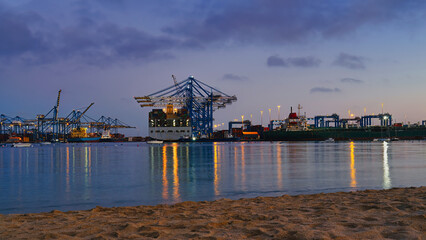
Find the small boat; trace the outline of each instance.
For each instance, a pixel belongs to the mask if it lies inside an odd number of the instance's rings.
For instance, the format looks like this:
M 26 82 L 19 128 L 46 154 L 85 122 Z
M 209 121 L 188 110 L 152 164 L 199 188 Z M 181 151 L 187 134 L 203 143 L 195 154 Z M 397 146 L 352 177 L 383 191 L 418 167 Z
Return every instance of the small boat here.
M 324 142 L 335 142 L 334 138 L 329 138 L 323 141 Z
M 19 148 L 24 147 L 30 147 L 33 145 L 30 143 L 13 143 L 12 146 L 13 147 Z
M 51 145 L 51 142 L 40 142 L 40 145 Z
M 163 144 L 163 141 L 161 140 L 151 140 L 146 142 L 148 143 L 146 144 Z
M 388 138 L 377 138 L 372 140 L 375 142 L 387 142 L 391 140 Z

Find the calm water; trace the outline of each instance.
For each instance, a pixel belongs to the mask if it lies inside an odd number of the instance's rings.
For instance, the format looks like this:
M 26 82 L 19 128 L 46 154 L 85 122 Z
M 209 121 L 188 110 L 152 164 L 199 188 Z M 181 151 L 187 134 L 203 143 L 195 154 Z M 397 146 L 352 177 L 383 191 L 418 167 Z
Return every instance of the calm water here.
M 261 196 L 276 196 L 284 194 L 301 194 L 369 189 L 385 189 L 393 187 L 426 186 L 426 141 L 401 141 L 388 143 L 376 142 L 347 142 L 325 143 L 316 142 L 281 143 L 260 142 L 254 143 L 174 143 L 153 146 L 142 143 L 130 143 L 60 144 L 27 148 L 0 148 L 0 213 L 24 213 L 48 211 L 55 209 L 63 211 L 89 209 L 98 205 L 110 207 L 115 206 L 152 205 L 163 203 L 172 203 L 190 200 L 194 201 Z

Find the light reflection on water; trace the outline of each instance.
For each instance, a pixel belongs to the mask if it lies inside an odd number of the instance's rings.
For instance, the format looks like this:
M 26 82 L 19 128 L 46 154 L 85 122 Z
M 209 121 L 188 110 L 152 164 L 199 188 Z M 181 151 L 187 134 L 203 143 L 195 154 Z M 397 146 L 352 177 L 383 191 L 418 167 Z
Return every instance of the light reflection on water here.
M 383 142 L 383 188 L 386 189 L 392 188 L 391 187 L 391 182 L 389 170 L 388 155 L 388 144 L 387 142 Z
M 59 144 L 48 146 L 38 146 L 30 148 L 0 148 L 0 213 L 16 213 L 49 211 L 54 209 L 65 210 L 89 209 L 98 205 L 105 206 L 122 206 L 146 204 L 172 203 L 190 200 L 194 201 L 261 196 L 275 196 L 285 194 L 301 194 L 369 189 L 387 189 L 393 187 L 402 187 L 426 185 L 424 174 L 426 167 L 426 141 L 401 141 L 399 142 L 342 142 L 330 143 L 298 142 L 212 143 L 172 143 L 161 145 L 150 145 L 138 143 Z
M 356 188 L 357 184 L 356 179 L 356 174 L 355 161 L 354 146 L 354 142 L 350 142 L 350 150 L 351 162 L 350 166 L 351 172 L 351 186 L 352 188 Z

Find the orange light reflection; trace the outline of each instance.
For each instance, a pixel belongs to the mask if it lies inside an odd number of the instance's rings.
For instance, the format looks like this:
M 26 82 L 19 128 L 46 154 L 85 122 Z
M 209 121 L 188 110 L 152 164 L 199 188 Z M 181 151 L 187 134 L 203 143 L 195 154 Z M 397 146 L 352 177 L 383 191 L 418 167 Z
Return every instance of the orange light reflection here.
M 216 196 L 218 196 L 220 192 L 219 193 L 218 186 L 219 179 L 218 174 L 218 147 L 216 142 L 214 142 L 214 191 Z
M 242 185 L 244 191 L 245 189 L 246 180 L 245 171 L 245 154 L 244 143 L 242 143 L 241 146 L 241 168 L 242 174 L 241 172 Z
M 279 145 L 277 145 L 277 183 L 279 184 L 277 184 L 279 188 L 282 188 L 282 179 L 281 162 L 281 146 Z
M 351 187 L 355 188 L 357 186 L 356 177 L 355 159 L 354 152 L 354 142 L 351 142 L 350 145 L 350 152 L 351 162 L 350 166 L 351 172 Z
M 163 153 L 163 173 L 162 177 L 163 187 L 163 191 L 162 193 L 163 199 L 168 199 L 168 187 L 167 170 L 167 159 L 166 146 L 164 146 L 162 147 Z
M 177 143 L 173 143 L 172 147 L 173 151 L 173 198 L 175 201 L 179 201 L 180 196 L 179 191 L 179 183 L 178 168 L 178 164 L 177 147 Z

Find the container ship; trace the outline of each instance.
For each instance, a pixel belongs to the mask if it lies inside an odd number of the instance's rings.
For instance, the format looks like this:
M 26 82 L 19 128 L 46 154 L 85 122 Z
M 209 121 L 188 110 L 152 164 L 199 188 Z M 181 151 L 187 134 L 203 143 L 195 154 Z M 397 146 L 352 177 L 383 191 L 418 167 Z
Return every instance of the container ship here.
M 355 128 L 334 128 L 314 129 L 298 131 L 287 131 L 283 129 L 265 132 L 264 137 L 265 140 L 274 141 L 322 141 L 330 139 L 339 140 L 373 140 L 377 139 L 402 140 L 421 140 L 426 139 L 426 127 L 422 126 L 417 126 L 413 127 L 377 127 Z
M 85 128 L 80 127 L 72 130 L 70 136 L 67 140 L 69 142 L 97 142 L 99 141 L 101 137 L 95 136 L 89 136 L 87 133 L 87 129 Z
M 190 139 L 192 132 L 188 111 L 184 108 L 179 109 L 173 108 L 173 104 L 168 104 L 165 109 L 153 109 L 149 114 L 149 137 L 153 139 L 159 140 L 170 141 L 175 141 L 185 139 Z
M 368 141 L 375 140 L 421 140 L 426 139 L 426 126 L 422 125 L 415 125 L 411 126 L 399 124 L 392 125 L 385 121 L 392 118 L 390 114 L 383 114 L 378 116 L 382 118 L 381 126 L 361 126 L 358 124 L 344 124 L 343 126 L 327 127 L 314 127 L 307 124 L 307 120 L 304 116 L 300 117 L 295 113 L 291 112 L 289 116 L 280 127 L 274 130 L 268 131 L 263 133 L 264 140 L 273 141 L 316 141 L 339 140 L 364 140 Z M 350 119 L 359 123 L 365 119 L 358 118 Z

